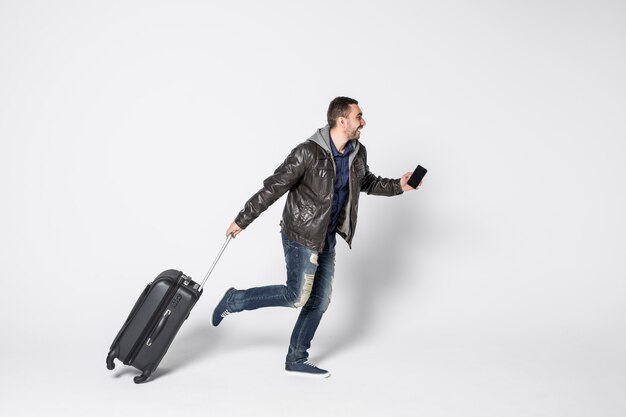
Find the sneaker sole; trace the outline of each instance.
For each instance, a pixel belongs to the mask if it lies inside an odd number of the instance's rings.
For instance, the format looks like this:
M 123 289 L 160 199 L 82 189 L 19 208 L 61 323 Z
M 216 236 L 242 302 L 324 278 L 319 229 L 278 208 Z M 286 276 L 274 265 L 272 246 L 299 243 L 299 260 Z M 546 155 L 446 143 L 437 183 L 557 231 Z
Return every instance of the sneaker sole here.
M 295 376 L 298 377 L 313 379 L 323 379 L 328 378 L 331 376 L 330 372 L 325 373 L 321 374 L 317 374 L 304 372 L 294 371 L 285 370 L 284 372 L 289 375 Z

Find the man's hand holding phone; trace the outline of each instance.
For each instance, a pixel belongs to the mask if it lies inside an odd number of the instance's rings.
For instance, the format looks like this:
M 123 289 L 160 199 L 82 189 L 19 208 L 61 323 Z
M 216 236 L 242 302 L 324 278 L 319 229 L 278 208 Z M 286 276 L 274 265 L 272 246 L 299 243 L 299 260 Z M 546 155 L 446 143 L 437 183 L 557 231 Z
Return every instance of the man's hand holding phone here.
M 401 177 L 400 183 L 403 191 L 405 192 L 420 188 L 423 179 L 427 171 L 425 168 L 420 165 L 418 165 L 414 172 L 408 172 Z

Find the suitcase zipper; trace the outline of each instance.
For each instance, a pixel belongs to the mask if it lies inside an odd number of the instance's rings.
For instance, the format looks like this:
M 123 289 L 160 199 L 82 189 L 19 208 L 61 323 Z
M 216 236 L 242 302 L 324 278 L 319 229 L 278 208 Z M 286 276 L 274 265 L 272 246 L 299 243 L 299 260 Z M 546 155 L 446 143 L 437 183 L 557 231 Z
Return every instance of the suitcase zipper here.
M 152 333 L 154 329 L 158 322 L 162 319 L 161 314 L 159 314 L 151 320 L 148 326 L 144 330 L 141 335 L 137 340 L 129 356 L 128 364 L 132 365 L 141 350 L 146 343 L 144 342 L 148 336 L 148 335 Z M 177 292 L 181 281 L 179 276 L 175 281 L 171 288 L 167 291 L 156 311 L 161 311 L 166 308 L 169 304 L 173 295 Z

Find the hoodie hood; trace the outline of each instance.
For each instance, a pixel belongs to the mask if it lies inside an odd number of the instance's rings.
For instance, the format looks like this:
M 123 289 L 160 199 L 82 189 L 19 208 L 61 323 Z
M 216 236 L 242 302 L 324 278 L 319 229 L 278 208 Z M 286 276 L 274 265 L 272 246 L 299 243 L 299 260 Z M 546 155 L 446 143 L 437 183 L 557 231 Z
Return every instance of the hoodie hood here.
M 318 144 L 320 146 L 332 156 L 332 153 L 330 143 L 330 131 L 329 124 L 323 127 L 316 130 L 316 131 L 308 140 Z M 351 140 L 353 146 L 353 150 L 350 156 L 350 161 L 351 163 L 354 156 L 355 156 L 360 146 L 358 140 Z

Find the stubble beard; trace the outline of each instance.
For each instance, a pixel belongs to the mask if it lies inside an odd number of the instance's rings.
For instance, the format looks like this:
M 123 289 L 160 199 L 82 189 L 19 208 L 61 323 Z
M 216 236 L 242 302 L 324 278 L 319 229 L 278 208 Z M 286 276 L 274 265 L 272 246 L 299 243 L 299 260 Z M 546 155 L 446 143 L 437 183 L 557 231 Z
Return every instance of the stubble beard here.
M 358 127 L 349 138 L 349 140 L 359 140 L 360 136 L 360 130 Z

